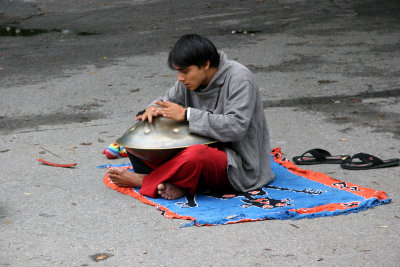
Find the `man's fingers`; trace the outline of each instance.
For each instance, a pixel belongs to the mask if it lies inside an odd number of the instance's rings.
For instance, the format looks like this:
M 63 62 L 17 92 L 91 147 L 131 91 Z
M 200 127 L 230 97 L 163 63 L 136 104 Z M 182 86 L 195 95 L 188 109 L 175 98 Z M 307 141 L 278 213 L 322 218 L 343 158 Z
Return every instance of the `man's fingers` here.
M 167 101 L 163 100 L 165 101 L 157 101 L 154 103 L 164 108 L 167 107 L 168 107 L 173 103 L 168 101 Z
M 143 115 L 142 113 L 141 119 L 140 117 L 141 121 L 145 121 L 147 119 L 148 115 L 147 116 L 146 111 Z
M 158 108 L 154 107 L 152 107 L 151 110 L 153 116 L 158 116 L 159 110 Z
M 137 120 L 146 121 L 146 120 L 150 123 L 152 123 L 154 118 L 161 116 L 177 120 L 181 120 L 180 116 L 181 110 L 183 107 L 177 104 L 167 101 L 155 101 L 155 104 L 159 106 L 152 106 L 147 108 L 145 112 L 145 113 L 140 116 L 136 116 Z
M 149 112 L 148 117 L 147 119 L 149 123 L 152 123 L 153 117 L 151 113 L 150 114 Z

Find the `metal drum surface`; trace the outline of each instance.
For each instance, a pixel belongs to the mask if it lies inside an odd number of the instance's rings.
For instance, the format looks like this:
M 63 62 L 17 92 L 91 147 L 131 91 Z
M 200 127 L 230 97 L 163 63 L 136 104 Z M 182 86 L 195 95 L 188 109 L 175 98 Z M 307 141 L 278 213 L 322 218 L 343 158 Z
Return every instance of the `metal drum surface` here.
M 132 154 L 151 163 L 158 165 L 170 159 L 186 147 L 197 144 L 209 144 L 218 142 L 212 139 L 194 134 L 189 133 L 189 129 L 188 122 L 179 122 L 161 117 L 156 117 L 152 123 L 139 121 L 136 123 L 121 136 L 116 142 L 127 149 Z

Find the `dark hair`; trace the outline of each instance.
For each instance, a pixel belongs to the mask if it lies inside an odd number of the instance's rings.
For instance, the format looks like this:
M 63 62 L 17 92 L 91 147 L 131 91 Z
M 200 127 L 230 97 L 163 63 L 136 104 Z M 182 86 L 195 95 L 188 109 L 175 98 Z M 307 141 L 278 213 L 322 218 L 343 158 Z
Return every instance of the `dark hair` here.
M 212 42 L 208 39 L 202 36 L 195 34 L 188 34 L 184 35 L 179 39 L 171 50 L 168 57 L 168 65 L 170 68 L 175 70 L 174 65 L 178 66 L 181 68 L 185 68 L 195 64 L 199 68 L 205 65 L 207 61 L 210 61 L 210 67 L 218 67 L 220 59 L 218 52 L 216 48 Z

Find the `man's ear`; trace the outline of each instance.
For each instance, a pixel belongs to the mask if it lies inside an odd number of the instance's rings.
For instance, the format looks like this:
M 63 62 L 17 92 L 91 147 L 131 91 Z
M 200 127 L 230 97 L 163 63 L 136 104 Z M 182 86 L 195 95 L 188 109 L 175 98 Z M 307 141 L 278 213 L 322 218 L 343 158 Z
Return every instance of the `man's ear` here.
M 210 67 L 210 61 L 209 60 L 207 61 L 206 62 L 202 67 L 206 72 Z

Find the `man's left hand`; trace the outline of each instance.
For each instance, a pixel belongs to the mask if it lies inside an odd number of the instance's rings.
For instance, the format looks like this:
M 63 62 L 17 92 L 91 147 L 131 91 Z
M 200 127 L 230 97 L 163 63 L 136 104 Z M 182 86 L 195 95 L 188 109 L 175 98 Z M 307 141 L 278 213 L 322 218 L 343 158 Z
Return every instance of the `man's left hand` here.
M 162 115 L 164 117 L 177 121 L 184 121 L 185 119 L 185 114 L 186 108 L 183 107 L 177 104 L 167 101 L 163 100 L 165 101 L 157 101 L 154 103 L 158 105 L 162 108 L 158 108 L 158 110 Z

